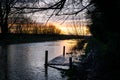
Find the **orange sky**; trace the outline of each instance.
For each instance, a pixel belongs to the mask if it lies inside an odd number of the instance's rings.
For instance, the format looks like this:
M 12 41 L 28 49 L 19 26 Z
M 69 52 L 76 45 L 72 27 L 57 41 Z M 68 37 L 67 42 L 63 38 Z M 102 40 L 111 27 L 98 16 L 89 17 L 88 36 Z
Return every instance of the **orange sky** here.
M 80 35 L 85 34 L 89 34 L 85 31 L 89 31 L 90 30 L 86 27 L 88 26 L 82 25 L 84 26 L 80 26 L 80 25 L 75 27 L 69 24 L 68 26 L 68 24 L 66 25 L 67 24 L 61 25 L 57 23 L 53 23 L 55 26 L 61 30 L 61 34 L 68 34 L 66 35 L 72 34 L 76 34 Z
M 61 30 L 61 34 L 63 34 L 70 35 L 68 34 L 77 35 L 84 35 L 82 34 L 86 35 L 87 34 L 86 29 L 88 32 L 87 28 L 88 29 L 86 25 L 84 24 L 81 25 L 80 22 L 78 25 L 76 22 L 76 26 L 71 23 L 67 23 L 61 24 L 54 22 L 53 22 L 48 23 L 56 26 L 56 28 L 57 28 Z M 39 27 L 39 26 L 43 24 L 39 24 L 35 23 L 37 24 L 30 24 L 31 26 L 35 26 L 35 25 Z M 12 26 L 17 26 L 15 24 Z M 24 23 L 24 25 L 25 25 L 25 24 Z

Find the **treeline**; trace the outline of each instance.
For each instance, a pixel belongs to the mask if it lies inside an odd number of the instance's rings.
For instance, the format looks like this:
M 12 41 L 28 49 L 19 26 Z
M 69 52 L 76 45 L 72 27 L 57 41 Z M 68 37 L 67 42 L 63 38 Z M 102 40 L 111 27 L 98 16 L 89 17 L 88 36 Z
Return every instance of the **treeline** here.
M 32 23 L 20 24 L 15 24 L 15 26 L 12 26 L 10 30 L 10 33 L 20 33 L 33 34 L 60 34 L 61 32 L 61 30 L 55 27 L 57 26 L 50 24 L 45 25 L 40 23 L 34 23 L 36 22 Z
M 8 27 L 8 33 L 16 33 L 31 34 L 60 34 L 61 32 L 61 30 L 57 28 L 58 27 L 54 25 L 49 23 L 50 24 L 38 23 L 35 21 L 34 21 L 29 17 L 22 14 L 18 14 L 20 15 L 13 15 L 9 16 L 8 23 L 9 24 Z
M 61 32 L 56 26 L 52 24 L 48 24 L 38 23 L 32 20 L 30 20 L 32 19 L 24 15 L 15 16 L 17 15 L 11 15 L 9 18 L 9 33 L 20 33 L 35 34 L 60 34 Z

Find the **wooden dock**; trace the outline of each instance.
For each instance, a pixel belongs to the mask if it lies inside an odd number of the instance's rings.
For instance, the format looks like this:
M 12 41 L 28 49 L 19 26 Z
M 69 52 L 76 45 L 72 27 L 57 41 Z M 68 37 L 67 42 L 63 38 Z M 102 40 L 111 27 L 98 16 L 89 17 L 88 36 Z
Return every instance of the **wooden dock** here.
M 68 67 L 68 69 L 71 69 L 73 65 L 77 66 L 78 64 L 79 66 L 80 60 L 76 60 L 77 57 L 75 57 L 68 55 L 65 54 L 65 47 L 63 47 L 63 55 L 58 56 L 49 61 L 48 60 L 48 51 L 45 51 L 45 66 L 47 66 L 61 70 L 65 70 L 65 68 L 61 68 L 60 66 Z
M 58 65 L 65 66 L 69 66 L 69 58 L 67 57 L 65 57 L 61 55 L 62 56 L 58 56 L 48 62 L 48 65 Z
M 60 70 L 67 70 L 72 68 L 72 66 L 79 66 L 80 60 L 78 61 L 77 59 L 76 61 L 71 57 L 67 56 L 67 57 L 60 55 L 62 56 L 58 56 L 53 59 L 49 61 L 48 60 L 48 65 L 47 66 Z

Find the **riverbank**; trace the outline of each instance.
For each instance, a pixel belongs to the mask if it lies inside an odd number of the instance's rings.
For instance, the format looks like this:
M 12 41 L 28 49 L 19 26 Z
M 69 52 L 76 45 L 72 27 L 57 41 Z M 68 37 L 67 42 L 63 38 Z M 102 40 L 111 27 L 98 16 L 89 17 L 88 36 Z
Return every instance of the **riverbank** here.
M 60 40 L 71 39 L 79 39 L 88 38 L 91 36 L 83 36 L 69 35 L 64 35 L 50 34 L 0 34 L 0 45 L 9 44 L 13 44 L 26 43 L 37 42 L 52 41 Z

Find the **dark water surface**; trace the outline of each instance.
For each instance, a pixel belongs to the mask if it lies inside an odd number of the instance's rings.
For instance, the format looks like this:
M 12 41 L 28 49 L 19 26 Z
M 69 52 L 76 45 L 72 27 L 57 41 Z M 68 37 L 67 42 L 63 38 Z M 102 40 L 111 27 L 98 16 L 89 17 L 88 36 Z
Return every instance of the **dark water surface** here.
M 2 45 L 0 48 L 0 54 L 4 53 L 5 51 L 8 55 L 8 75 L 10 80 L 67 80 L 67 77 L 62 77 L 62 73 L 60 71 L 53 68 L 48 67 L 48 71 L 46 73 L 45 67 L 44 69 L 45 55 L 45 51 L 48 50 L 48 54 L 49 58 L 48 60 L 50 60 L 57 56 L 62 55 L 63 51 L 63 46 L 66 46 L 66 52 L 70 52 L 72 47 L 74 47 L 77 43 L 77 41 L 75 40 L 60 40 L 62 41 L 45 42 L 35 43 L 19 44 L 10 45 L 4 48 L 3 47 Z

